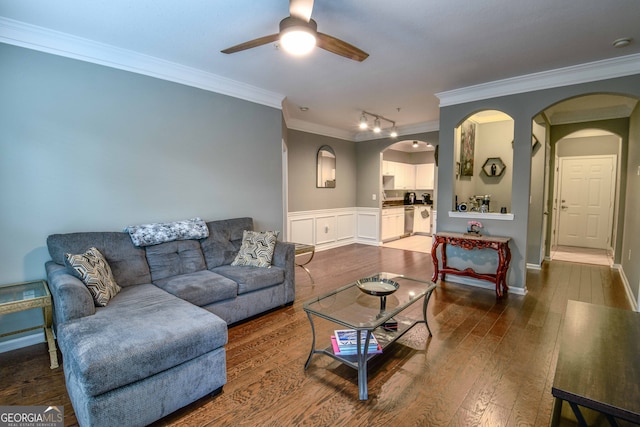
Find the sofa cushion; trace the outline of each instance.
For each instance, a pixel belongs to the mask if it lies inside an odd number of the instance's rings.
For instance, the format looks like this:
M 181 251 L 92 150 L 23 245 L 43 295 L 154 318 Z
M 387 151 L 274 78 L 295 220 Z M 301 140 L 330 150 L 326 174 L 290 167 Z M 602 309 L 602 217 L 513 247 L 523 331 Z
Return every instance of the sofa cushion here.
M 100 252 L 96 248 L 92 247 L 82 254 L 65 254 L 65 263 L 72 274 L 81 279 L 89 290 L 96 305 L 104 307 L 108 304 L 109 300 L 117 294 L 121 289 L 116 282 L 108 263 Z
M 208 269 L 211 269 L 223 265 L 227 265 L 232 263 L 242 243 L 243 234 L 244 230 L 253 230 L 253 222 L 252 218 L 244 217 L 246 218 L 239 218 L 207 222 L 207 226 L 209 230 L 209 237 L 201 241 L 201 245 Z
M 145 247 L 146 255 L 153 282 L 166 278 L 195 272 L 205 270 L 206 266 L 199 242 L 195 240 L 186 240 L 164 243 Z
M 197 272 L 180 275 L 162 279 L 155 281 L 154 284 L 169 293 L 198 306 L 203 306 L 237 296 L 238 287 L 237 283 L 230 279 L 207 270 L 203 270 Z
M 181 364 L 225 345 L 227 341 L 227 327 L 225 322 L 216 315 L 176 297 L 151 284 L 126 287 L 112 299 L 108 307 L 96 309 L 95 315 L 73 320 L 58 326 L 58 342 L 67 366 L 73 371 L 83 392 L 90 396 L 95 396 L 143 379 Z
M 205 222 L 200 218 L 196 217 L 191 219 L 165 223 L 156 223 L 133 226 L 129 226 L 125 228 L 125 232 L 128 232 L 134 245 L 139 246 L 149 246 L 176 240 L 197 239 L 207 238 L 208 234 L 208 229 Z
M 273 266 L 268 269 L 252 266 L 238 266 L 224 265 L 226 266 L 215 267 L 212 271 L 235 281 L 238 285 L 238 295 L 242 294 L 279 284 L 283 282 L 285 277 L 284 269 Z
M 243 238 L 241 247 L 239 251 L 231 265 L 238 266 L 270 267 L 277 238 L 278 233 L 273 231 L 258 232 L 246 230 L 243 233 Z
M 52 260 L 58 264 L 64 265 L 65 253 L 77 254 L 86 252 L 91 247 L 95 247 L 101 252 L 109 264 L 116 282 L 122 287 L 148 283 L 152 281 L 144 249 L 136 247 L 132 244 L 128 234 L 121 232 L 80 232 L 78 233 L 54 234 L 47 237 L 47 246 Z

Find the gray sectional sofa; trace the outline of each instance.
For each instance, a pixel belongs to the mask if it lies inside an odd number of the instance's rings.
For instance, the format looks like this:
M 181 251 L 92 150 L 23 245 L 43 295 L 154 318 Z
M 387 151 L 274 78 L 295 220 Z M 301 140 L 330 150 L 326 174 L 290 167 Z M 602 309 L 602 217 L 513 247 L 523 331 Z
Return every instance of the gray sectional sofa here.
M 135 247 L 129 234 L 116 232 L 88 232 L 50 235 L 46 241 L 52 261 L 47 262 L 46 271 L 54 307 L 54 326 L 62 356 L 67 388 L 80 426 L 144 426 L 210 393 L 217 393 L 226 382 L 226 361 L 227 325 L 292 302 L 295 296 L 294 279 L 294 245 L 277 241 L 271 267 L 230 266 L 241 245 L 244 230 L 253 230 L 251 217 L 207 222 L 208 237 L 196 240 L 178 240 L 145 247 Z M 121 290 L 103 307 L 96 307 L 87 287 L 65 265 L 65 253 L 80 254 L 91 247 L 97 248 L 106 259 Z

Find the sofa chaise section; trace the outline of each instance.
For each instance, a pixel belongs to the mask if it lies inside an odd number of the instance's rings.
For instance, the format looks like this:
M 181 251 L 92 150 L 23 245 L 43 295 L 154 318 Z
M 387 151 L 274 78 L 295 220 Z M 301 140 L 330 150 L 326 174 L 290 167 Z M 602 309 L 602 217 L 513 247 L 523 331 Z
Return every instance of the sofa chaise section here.
M 61 351 L 68 391 L 81 426 L 146 425 L 208 394 L 218 392 L 226 382 L 226 361 L 227 325 L 292 302 L 295 296 L 294 279 L 294 245 L 277 241 L 270 268 L 231 265 L 241 247 L 244 230 L 253 230 L 253 220 L 247 217 L 205 223 L 210 233 L 206 238 L 170 241 L 143 247 L 135 246 L 127 232 L 91 232 L 49 235 L 47 243 L 52 260 L 45 264 L 54 307 L 54 326 Z M 92 247 L 97 248 L 109 265 L 120 290 L 104 307 L 97 307 L 87 287 L 65 264 L 65 253 L 82 254 Z

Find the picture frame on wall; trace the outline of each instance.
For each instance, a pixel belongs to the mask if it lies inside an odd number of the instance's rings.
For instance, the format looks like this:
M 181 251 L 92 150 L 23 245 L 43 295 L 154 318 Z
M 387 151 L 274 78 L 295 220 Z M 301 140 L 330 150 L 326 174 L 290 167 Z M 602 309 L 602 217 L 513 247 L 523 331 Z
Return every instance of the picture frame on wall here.
M 475 137 L 476 131 L 475 122 L 465 121 L 461 126 L 461 140 L 460 161 L 461 169 L 460 176 L 473 176 L 474 168 Z

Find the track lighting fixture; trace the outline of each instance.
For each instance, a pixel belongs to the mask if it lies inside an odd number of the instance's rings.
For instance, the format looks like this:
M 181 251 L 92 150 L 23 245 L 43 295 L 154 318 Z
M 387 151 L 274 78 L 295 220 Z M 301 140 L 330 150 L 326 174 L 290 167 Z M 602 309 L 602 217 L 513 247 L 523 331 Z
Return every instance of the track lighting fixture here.
M 368 128 L 368 124 L 367 119 L 364 113 L 362 113 L 359 123 L 359 125 L 360 129 L 364 129 L 363 130 Z
M 374 124 L 373 131 L 375 133 L 380 133 L 381 131 L 380 122 L 379 118 L 377 118 L 374 120 Z
M 373 123 L 373 127 L 371 128 L 374 133 L 381 133 L 383 129 L 382 130 L 381 124 L 381 120 L 388 122 L 392 125 L 389 131 L 389 137 L 394 138 L 398 136 L 397 128 L 395 122 L 382 116 L 364 111 L 363 111 L 360 118 L 359 123 L 359 128 L 364 130 L 369 128 L 367 117 L 368 115 L 374 119 Z

